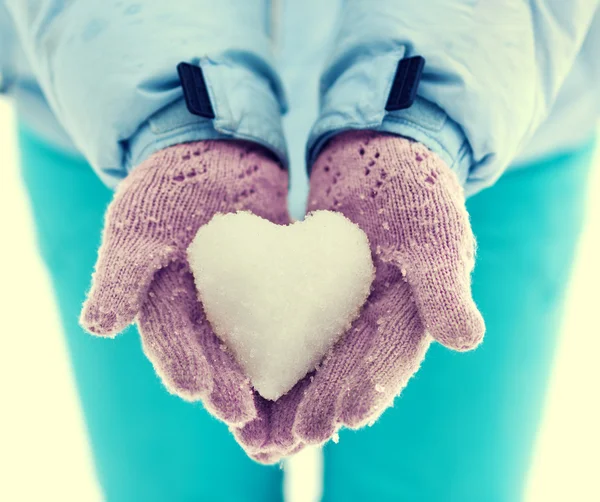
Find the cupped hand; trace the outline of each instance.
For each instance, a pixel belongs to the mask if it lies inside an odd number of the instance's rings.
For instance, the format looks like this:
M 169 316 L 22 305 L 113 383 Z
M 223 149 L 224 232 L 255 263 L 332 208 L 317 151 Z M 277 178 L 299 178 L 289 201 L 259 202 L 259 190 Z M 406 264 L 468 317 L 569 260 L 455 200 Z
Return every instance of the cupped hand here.
M 401 391 L 419 367 L 433 339 L 456 351 L 472 350 L 481 342 L 485 329 L 483 320 L 471 296 L 470 277 L 474 265 L 475 241 L 470 227 L 463 191 L 456 176 L 442 160 L 422 145 L 404 138 L 373 132 L 359 131 L 343 133 L 334 138 L 321 153 L 312 170 L 310 183 L 309 210 L 329 210 L 341 212 L 365 231 L 370 241 L 376 272 L 371 294 L 359 317 L 326 357 L 318 369 L 298 384 L 287 399 L 264 404 L 258 416 L 236 432 L 238 438 L 258 461 L 275 462 L 307 444 L 319 444 L 331 438 L 341 426 L 358 428 L 375 421 Z
M 144 351 L 168 390 L 184 399 L 192 401 L 202 400 L 206 408 L 219 418 L 232 425 L 242 425 L 257 416 L 255 397 L 249 381 L 210 327 L 198 298 L 185 253 L 197 230 L 217 213 L 247 210 L 278 224 L 287 224 L 287 174 L 265 149 L 250 143 L 238 141 L 205 141 L 177 145 L 156 153 L 140 165 L 121 183 L 107 211 L 102 241 L 91 289 L 81 315 L 81 325 L 91 333 L 101 336 L 114 336 L 137 319 Z

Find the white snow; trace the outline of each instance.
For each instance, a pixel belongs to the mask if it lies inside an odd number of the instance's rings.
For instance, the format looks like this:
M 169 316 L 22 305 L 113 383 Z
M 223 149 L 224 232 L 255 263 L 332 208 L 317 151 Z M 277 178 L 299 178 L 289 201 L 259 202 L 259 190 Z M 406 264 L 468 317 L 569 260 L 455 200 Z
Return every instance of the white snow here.
M 219 214 L 199 230 L 188 250 L 188 258 L 206 314 L 215 332 L 231 350 L 258 392 L 267 399 L 275 400 L 286 393 L 303 377 L 316 366 L 357 316 L 370 291 L 374 271 L 368 239 L 359 227 L 339 213 L 318 210 L 303 221 L 286 226 L 277 225 L 248 212 Z

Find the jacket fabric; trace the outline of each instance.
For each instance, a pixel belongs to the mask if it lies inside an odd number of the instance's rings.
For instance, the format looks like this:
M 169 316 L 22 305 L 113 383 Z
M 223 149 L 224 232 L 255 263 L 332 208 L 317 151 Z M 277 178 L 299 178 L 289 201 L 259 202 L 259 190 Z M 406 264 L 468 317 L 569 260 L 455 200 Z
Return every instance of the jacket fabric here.
M 267 146 L 294 173 L 311 164 L 328 138 L 345 129 L 372 129 L 402 135 L 424 143 L 454 169 L 470 195 L 492 184 L 510 164 L 577 147 L 594 133 L 600 109 L 600 0 L 501 0 L 494 1 L 464 0 L 302 0 L 175 0 L 168 2 L 124 0 L 0 0 L 0 59 L 3 87 L 15 96 L 22 118 L 59 145 L 81 152 L 104 181 L 112 187 L 152 153 L 167 146 L 188 141 L 221 138 L 247 139 Z M 400 60 L 419 55 L 426 60 L 416 99 L 409 109 L 385 111 Z M 181 61 L 201 67 L 215 119 L 192 115 L 187 108 L 176 68 Z

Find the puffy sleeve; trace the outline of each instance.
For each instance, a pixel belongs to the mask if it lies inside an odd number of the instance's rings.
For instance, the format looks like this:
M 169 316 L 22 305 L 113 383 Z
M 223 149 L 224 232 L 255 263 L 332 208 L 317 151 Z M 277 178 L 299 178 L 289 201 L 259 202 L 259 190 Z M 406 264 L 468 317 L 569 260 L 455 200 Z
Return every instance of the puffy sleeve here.
M 269 1 L 205 0 L 138 1 L 126 0 L 4 0 L 13 19 L 21 42 L 52 109 L 77 146 L 106 183 L 113 186 L 145 158 L 159 149 L 181 142 L 220 138 L 235 138 L 252 140 L 267 147 L 285 163 L 286 159 L 285 143 L 281 129 L 281 113 L 285 106 L 281 85 L 275 71 L 269 35 Z M 201 67 L 215 118 L 193 115 L 187 109 L 177 71 L 180 61 Z
M 330 136 L 343 129 L 369 128 L 402 135 L 420 141 L 440 155 L 458 173 L 469 195 L 493 184 L 546 117 L 582 45 L 599 4 L 598 0 L 505 0 L 499 1 L 457 0 L 379 0 L 345 0 L 335 49 L 322 76 L 320 117 L 312 130 L 308 148 L 309 158 L 313 159 Z M 385 110 L 399 60 L 416 55 L 424 56 L 426 62 L 415 103 L 408 109 L 389 112 Z
M 4 92 L 8 87 L 13 78 L 14 68 L 14 63 L 13 59 L 14 53 L 14 32 L 12 22 L 4 4 L 4 0 L 0 0 L 0 93 Z

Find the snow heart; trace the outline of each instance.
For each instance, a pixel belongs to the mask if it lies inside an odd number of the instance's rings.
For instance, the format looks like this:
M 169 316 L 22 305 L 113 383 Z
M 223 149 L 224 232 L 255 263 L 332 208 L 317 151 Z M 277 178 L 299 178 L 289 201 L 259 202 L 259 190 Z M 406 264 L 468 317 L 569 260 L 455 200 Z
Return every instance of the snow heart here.
M 368 297 L 375 271 L 367 237 L 361 229 L 338 212 L 317 211 L 302 221 L 286 226 L 277 225 L 248 212 L 219 214 L 199 230 L 188 250 L 188 257 L 199 295 L 208 319 L 216 334 L 232 352 L 258 392 L 267 399 L 276 400 L 292 388 L 294 384 L 317 366 L 327 352 L 349 327 Z

